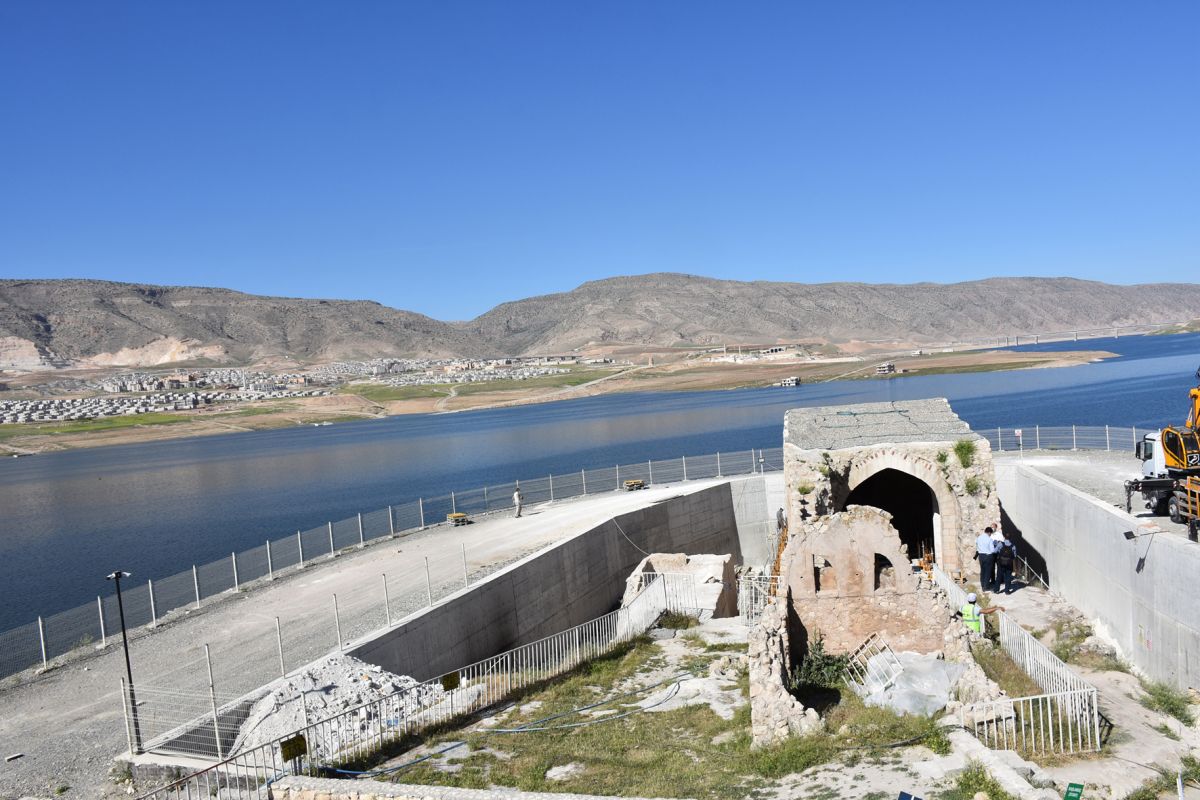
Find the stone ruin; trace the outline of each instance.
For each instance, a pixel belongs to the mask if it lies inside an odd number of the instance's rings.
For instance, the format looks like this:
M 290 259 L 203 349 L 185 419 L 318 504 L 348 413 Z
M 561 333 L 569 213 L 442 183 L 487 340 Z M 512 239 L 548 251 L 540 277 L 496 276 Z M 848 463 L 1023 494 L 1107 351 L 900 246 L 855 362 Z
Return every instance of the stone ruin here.
M 997 696 L 999 691 L 973 662 L 965 628 L 949 624 L 953 611 L 924 568 L 935 563 L 951 577 L 978 579 L 978 563 L 973 559 L 974 539 L 987 527 L 1001 524 L 990 446 L 955 415 L 945 399 L 795 409 L 786 413 L 784 435 L 784 473 L 788 530 L 776 558 L 777 589 L 749 638 L 750 686 L 754 742 L 759 745 L 820 728 L 820 717 L 787 692 L 789 670 L 802 660 L 813 637 L 822 636 L 827 652 L 848 653 L 875 633 L 897 650 L 960 663 L 964 668 L 955 693 L 969 701 Z

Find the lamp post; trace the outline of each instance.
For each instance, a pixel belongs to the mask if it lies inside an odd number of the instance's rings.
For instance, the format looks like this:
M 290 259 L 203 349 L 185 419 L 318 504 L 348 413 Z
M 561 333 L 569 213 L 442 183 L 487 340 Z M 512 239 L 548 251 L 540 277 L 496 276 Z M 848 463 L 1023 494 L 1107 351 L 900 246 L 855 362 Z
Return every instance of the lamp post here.
M 141 737 L 134 686 L 132 675 L 125 620 L 124 616 L 120 582 L 122 578 L 130 577 L 130 573 L 118 570 L 107 575 L 105 579 L 114 581 L 118 606 L 129 694 L 128 700 L 133 730 L 133 754 L 141 754 Z

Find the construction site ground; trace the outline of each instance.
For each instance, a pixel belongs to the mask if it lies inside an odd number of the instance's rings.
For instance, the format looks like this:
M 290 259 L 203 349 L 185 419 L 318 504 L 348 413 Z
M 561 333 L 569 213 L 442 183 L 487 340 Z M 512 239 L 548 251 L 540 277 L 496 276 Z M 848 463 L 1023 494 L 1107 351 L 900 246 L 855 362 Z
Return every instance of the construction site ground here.
M 528 693 L 462 727 L 443 732 L 373 768 L 377 777 L 405 784 L 439 784 L 471 788 L 510 787 L 526 791 L 563 792 L 646 797 L 850 799 L 894 797 L 900 790 L 931 799 L 952 788 L 953 780 L 932 781 L 918 777 L 912 764 L 937 757 L 922 745 L 887 747 L 886 743 L 911 739 L 914 731 L 933 730 L 930 722 L 863 706 L 854 694 L 845 691 L 837 708 L 829 713 L 831 731 L 758 750 L 751 750 L 747 676 L 729 663 L 745 654 L 748 629 L 740 618 L 708 621 L 685 630 L 658 629 L 631 647 L 597 660 L 570 675 Z M 709 668 L 722 661 L 715 676 Z
M 171 687 L 205 698 L 207 685 L 202 646 L 210 645 L 218 691 L 237 696 L 279 675 L 274 618 L 287 620 L 284 636 L 285 653 L 327 653 L 336 647 L 331 596 L 337 593 L 344 616 L 356 601 L 381 605 L 380 573 L 388 574 L 394 621 L 426 604 L 425 557 L 438 567 L 432 576 L 435 597 L 462 586 L 462 546 L 466 543 L 472 582 L 539 549 L 589 529 L 608 518 L 683 493 L 697 492 L 720 481 L 696 481 L 681 485 L 655 486 L 641 492 L 615 493 L 530 507 L 519 520 L 507 512 L 480 518 L 474 524 L 458 527 L 441 526 L 395 539 L 377 541 L 333 559 L 325 557 L 247 591 L 229 592 L 206 602 L 200 610 L 175 613 L 157 628 L 135 630 L 129 648 L 135 680 L 140 685 Z M 37 676 L 31 672 L 5 681 L 0 691 L 0 755 L 21 757 L 0 762 L 0 799 L 42 797 L 92 798 L 127 796 L 107 778 L 114 757 L 126 750 L 126 729 L 121 714 L 119 681 L 125 670 L 118 638 L 110 637 L 107 648 L 67 662 Z M 373 626 L 352 623 L 349 614 L 342 619 L 344 641 L 367 635 Z M 265 677 L 247 686 L 247 675 Z
M 1059 784 L 1080 783 L 1086 786 L 1084 798 L 1099 800 L 1122 798 L 1158 774 L 1157 770 L 1176 770 L 1182 757 L 1200 750 L 1200 729 L 1195 725 L 1186 725 L 1171 716 L 1151 710 L 1141 703 L 1146 693 L 1140 681 L 1119 659 L 1097 658 L 1080 644 L 1091 628 L 1081 613 L 1062 598 L 1040 588 L 1022 587 L 1010 595 L 992 594 L 985 601 L 1003 606 L 1011 617 L 1063 657 L 1072 668 L 1097 688 L 1104 720 L 1102 734 L 1104 745 L 1101 753 L 1091 757 L 1058 761 L 1052 757 L 1040 760 L 1046 772 Z M 1185 787 L 1187 798 L 1200 798 L 1200 787 Z M 1200 716 L 1200 705 L 1194 711 Z

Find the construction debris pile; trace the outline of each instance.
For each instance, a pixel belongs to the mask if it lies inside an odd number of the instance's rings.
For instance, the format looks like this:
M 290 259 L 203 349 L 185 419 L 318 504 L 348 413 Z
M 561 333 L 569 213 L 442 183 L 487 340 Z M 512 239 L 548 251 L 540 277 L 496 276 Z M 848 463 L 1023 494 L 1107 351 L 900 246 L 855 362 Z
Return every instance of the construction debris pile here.
M 337 654 L 310 665 L 302 671 L 275 682 L 268 693 L 253 705 L 236 741 L 235 752 L 271 742 L 310 725 L 315 725 L 306 735 L 309 752 L 333 757 L 339 750 L 342 742 L 357 741 L 364 731 L 401 724 L 404 717 L 417 713 L 442 700 L 445 694 L 440 686 L 420 684 L 411 677 L 399 676 L 350 656 Z M 378 719 L 378 707 L 367 706 L 350 715 L 344 713 L 382 698 L 393 698 L 383 705 L 386 719 Z M 320 726 L 314 723 L 336 717 Z

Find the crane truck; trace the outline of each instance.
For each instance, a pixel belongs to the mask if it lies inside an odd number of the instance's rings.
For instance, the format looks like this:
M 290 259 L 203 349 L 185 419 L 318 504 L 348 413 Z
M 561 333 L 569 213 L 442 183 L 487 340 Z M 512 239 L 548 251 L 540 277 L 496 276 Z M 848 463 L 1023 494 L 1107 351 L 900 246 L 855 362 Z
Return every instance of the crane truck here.
M 1140 493 L 1147 507 L 1156 515 L 1168 515 L 1175 523 L 1188 523 L 1190 535 L 1194 538 L 1200 525 L 1200 429 L 1200 384 L 1189 391 L 1190 408 L 1184 427 L 1167 426 L 1158 431 L 1147 434 L 1135 444 L 1135 455 L 1142 463 L 1141 478 L 1125 482 L 1127 512 L 1131 511 L 1133 494 Z M 1195 375 L 1200 383 L 1200 368 Z

